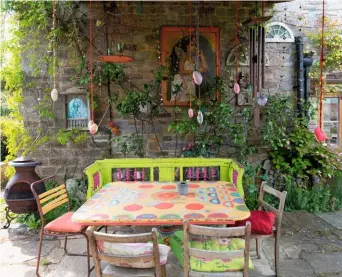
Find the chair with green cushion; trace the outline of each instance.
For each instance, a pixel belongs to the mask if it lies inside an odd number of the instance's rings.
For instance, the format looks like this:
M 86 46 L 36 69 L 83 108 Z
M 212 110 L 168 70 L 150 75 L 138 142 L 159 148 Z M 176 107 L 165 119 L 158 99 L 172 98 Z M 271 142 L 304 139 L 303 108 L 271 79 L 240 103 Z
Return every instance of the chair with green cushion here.
M 205 277 L 207 276 L 218 277 L 241 276 L 248 277 L 248 269 L 253 267 L 249 257 L 250 233 L 251 223 L 247 222 L 246 226 L 240 227 L 222 228 L 191 225 L 186 221 L 184 225 L 184 277 Z M 191 236 L 197 236 L 194 238 L 190 241 Z M 179 257 L 179 252 L 175 255 Z M 243 237 L 245 239 L 237 238 L 239 237 Z M 206 236 L 206 240 L 202 238 Z

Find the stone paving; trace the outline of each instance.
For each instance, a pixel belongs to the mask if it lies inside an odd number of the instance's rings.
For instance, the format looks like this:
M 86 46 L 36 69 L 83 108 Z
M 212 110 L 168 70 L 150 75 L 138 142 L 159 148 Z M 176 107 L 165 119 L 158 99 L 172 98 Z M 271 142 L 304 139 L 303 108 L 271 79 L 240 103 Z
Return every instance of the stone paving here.
M 282 277 L 312 277 L 317 276 L 342 277 L 342 212 L 313 215 L 308 213 L 295 212 L 285 214 L 283 221 L 282 235 L 280 243 L 280 269 Z M 9 230 L 0 229 L 0 276 L 21 277 L 35 276 L 35 267 L 39 235 L 34 231 L 28 231 L 25 226 L 15 224 Z M 66 256 L 63 251 L 63 240 L 52 238 L 44 240 L 43 251 L 43 256 L 41 268 L 41 276 L 52 277 L 71 277 L 86 276 L 86 258 Z M 274 269 L 273 238 L 262 241 L 262 256 L 260 260 L 253 259 L 255 270 L 250 272 L 250 277 L 274 276 Z M 167 268 L 167 277 L 182 277 L 182 269 L 171 252 Z M 85 240 L 81 238 L 69 239 L 69 251 L 81 253 L 85 251 Z M 137 232 L 143 231 L 142 228 L 135 228 Z M 251 248 L 255 249 L 253 241 Z M 95 276 L 94 272 L 90 275 Z

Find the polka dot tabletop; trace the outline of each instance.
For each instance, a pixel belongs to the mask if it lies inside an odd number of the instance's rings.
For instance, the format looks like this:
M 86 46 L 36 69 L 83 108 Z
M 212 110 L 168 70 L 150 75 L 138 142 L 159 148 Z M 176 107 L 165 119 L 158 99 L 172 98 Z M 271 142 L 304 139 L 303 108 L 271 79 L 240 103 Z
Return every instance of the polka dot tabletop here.
M 160 225 L 182 225 L 184 219 L 200 224 L 229 224 L 249 217 L 250 213 L 235 186 L 231 183 L 223 181 L 212 182 L 198 181 L 189 182 L 189 193 L 183 196 L 178 193 L 176 183 L 147 182 L 114 182 L 106 185 L 76 211 L 72 217 L 73 221 L 87 225 L 151 225 L 155 226 Z

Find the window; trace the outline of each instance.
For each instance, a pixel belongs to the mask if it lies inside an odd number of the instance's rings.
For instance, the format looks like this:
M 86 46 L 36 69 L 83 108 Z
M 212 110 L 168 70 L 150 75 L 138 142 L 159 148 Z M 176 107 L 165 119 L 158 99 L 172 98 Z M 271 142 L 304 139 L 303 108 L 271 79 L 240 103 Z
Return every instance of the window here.
M 67 128 L 70 129 L 87 129 L 89 118 L 89 110 L 87 98 L 85 95 L 68 95 L 67 98 Z
M 332 146 L 342 146 L 342 137 L 341 139 L 342 131 L 342 110 L 341 112 L 342 106 L 342 101 L 340 97 L 334 96 L 324 97 L 323 108 L 323 126 L 324 130 L 328 137 L 328 143 Z
M 278 22 L 270 22 L 266 27 L 266 36 L 265 41 L 268 42 L 294 42 L 294 35 L 290 28 L 286 25 L 284 23 Z

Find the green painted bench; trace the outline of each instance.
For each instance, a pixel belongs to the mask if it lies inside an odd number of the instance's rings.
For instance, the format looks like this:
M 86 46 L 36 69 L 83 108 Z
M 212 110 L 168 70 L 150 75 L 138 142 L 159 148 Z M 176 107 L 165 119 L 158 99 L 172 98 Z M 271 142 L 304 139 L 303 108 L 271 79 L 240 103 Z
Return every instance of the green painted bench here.
M 122 181 L 154 181 L 167 182 L 187 180 L 196 181 L 213 181 L 217 180 L 233 182 L 243 198 L 244 196 L 242 181 L 244 170 L 242 166 L 232 159 L 218 158 L 159 158 L 155 159 L 143 158 L 124 158 L 122 159 L 106 159 L 96 161 L 85 169 L 84 171 L 88 178 L 88 184 L 87 199 L 93 195 L 104 185 L 111 182 Z

